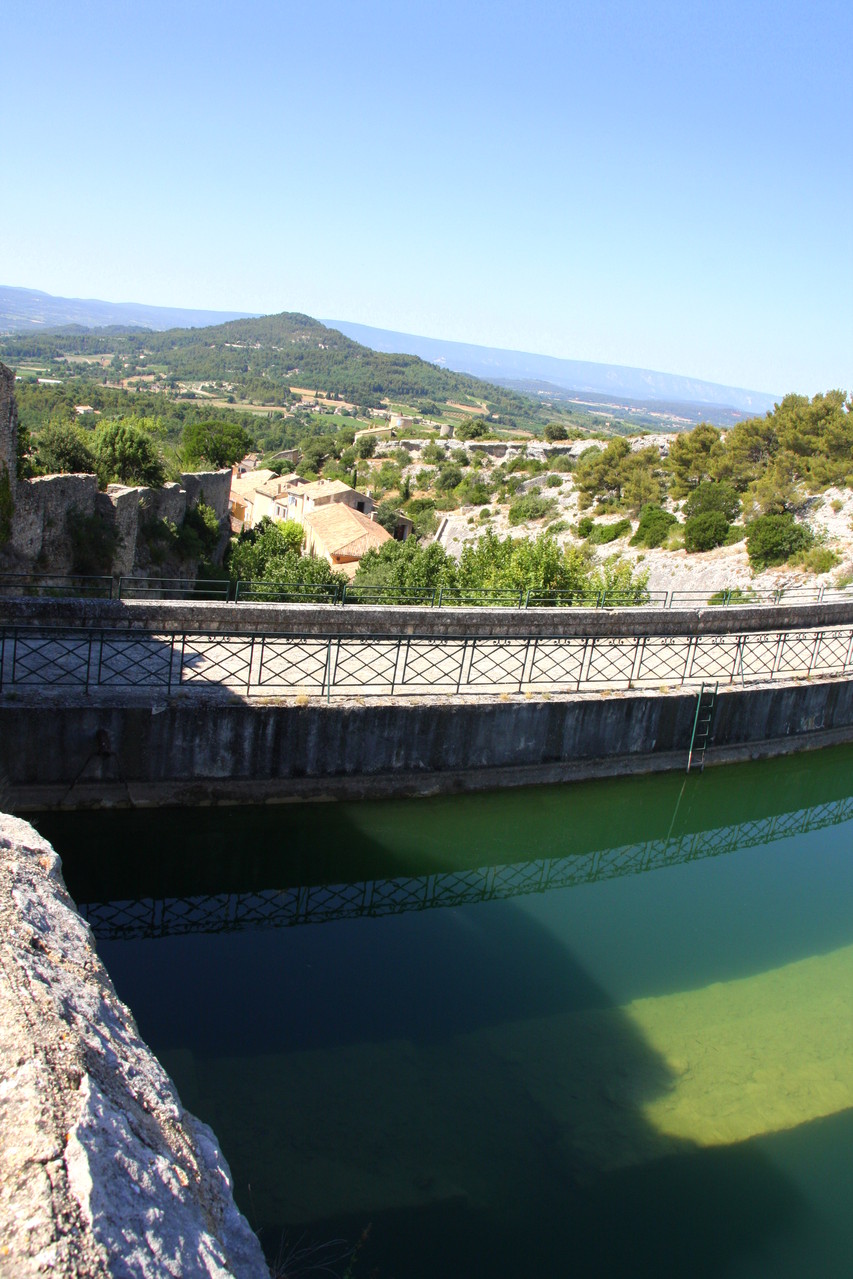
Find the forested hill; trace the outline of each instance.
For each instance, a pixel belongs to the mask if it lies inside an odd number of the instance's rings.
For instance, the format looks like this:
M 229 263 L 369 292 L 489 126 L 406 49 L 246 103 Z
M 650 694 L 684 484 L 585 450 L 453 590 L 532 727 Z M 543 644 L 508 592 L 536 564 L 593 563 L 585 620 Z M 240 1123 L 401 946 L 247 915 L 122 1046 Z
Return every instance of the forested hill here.
M 163 332 L 132 330 L 66 328 L 32 334 L 16 334 L 0 339 L 0 357 L 7 363 L 37 359 L 58 363 L 68 356 L 114 356 L 107 373 L 123 379 L 152 372 L 168 380 L 228 385 L 239 392 L 238 397 L 286 404 L 292 385 L 339 396 L 360 406 L 379 407 L 384 400 L 414 403 L 421 401 L 486 404 L 490 412 L 508 424 L 531 425 L 549 420 L 550 412 L 535 398 L 433 365 L 416 356 L 376 352 L 300 313 L 283 313 L 196 329 L 177 328 Z

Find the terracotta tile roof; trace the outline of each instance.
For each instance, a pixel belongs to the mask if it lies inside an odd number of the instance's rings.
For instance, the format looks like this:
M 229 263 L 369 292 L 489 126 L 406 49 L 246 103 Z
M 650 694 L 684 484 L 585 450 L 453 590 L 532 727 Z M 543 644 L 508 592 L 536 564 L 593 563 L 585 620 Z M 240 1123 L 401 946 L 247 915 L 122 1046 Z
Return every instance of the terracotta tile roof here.
M 237 477 L 233 477 L 231 483 L 230 494 L 232 501 L 236 498 L 242 500 L 251 499 L 252 495 L 272 479 L 277 478 L 277 473 L 267 469 L 261 469 L 247 472 Z
M 340 503 L 334 503 L 313 510 L 304 516 L 303 524 L 312 530 L 327 555 L 342 555 L 360 557 L 369 549 L 377 548 L 392 539 L 390 534 L 381 526 L 362 513 Z
M 316 499 L 320 497 L 354 491 L 351 486 L 339 480 L 325 480 L 321 479 L 309 483 L 300 487 L 300 493 L 309 498 Z

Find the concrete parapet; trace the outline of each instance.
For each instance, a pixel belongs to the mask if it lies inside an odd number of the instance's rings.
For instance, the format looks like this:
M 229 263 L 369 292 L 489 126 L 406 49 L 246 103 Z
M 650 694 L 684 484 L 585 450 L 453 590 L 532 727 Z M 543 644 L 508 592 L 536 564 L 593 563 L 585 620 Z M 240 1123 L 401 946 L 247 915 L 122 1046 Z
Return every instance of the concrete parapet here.
M 357 635 L 507 638 L 597 636 L 676 636 L 807 629 L 853 624 L 853 600 L 817 604 L 657 609 L 532 608 L 508 609 L 382 607 L 369 605 L 340 606 L 242 603 L 238 604 L 208 601 L 103 601 L 87 599 L 0 598 L 0 623 L 11 625 L 88 626 L 215 634 L 301 634 L 306 636 Z

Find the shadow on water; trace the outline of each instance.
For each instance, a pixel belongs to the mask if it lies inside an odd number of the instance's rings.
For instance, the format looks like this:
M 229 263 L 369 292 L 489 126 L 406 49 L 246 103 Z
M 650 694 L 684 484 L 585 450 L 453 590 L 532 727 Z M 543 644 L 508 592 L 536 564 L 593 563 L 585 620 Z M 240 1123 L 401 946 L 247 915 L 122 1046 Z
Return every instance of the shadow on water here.
M 849 820 L 851 750 L 825 752 L 820 769 L 801 758 L 708 772 L 698 785 L 670 777 L 415 802 L 170 812 L 46 815 L 37 822 L 62 853 L 68 886 L 79 901 L 127 907 L 141 902 L 162 927 L 139 931 L 139 913 L 99 943 L 119 991 L 135 1011 L 142 1032 L 174 1075 L 185 1103 L 215 1128 L 234 1172 L 237 1198 L 274 1257 L 284 1234 L 312 1242 L 374 1229 L 355 1272 L 399 1279 L 540 1276 L 720 1276 L 794 1232 L 816 1229 L 811 1202 L 757 1140 L 705 1145 L 664 1131 L 649 1117 L 650 1106 L 678 1090 L 683 1066 L 664 1058 L 581 957 L 579 912 L 553 929 L 510 893 L 460 897 L 452 909 L 426 909 L 422 894 L 442 878 L 490 870 L 493 889 L 503 868 L 534 862 L 589 863 L 584 885 L 650 868 L 635 850 L 670 851 L 672 866 L 742 847 L 752 829 L 764 841 Z M 417 880 L 408 910 L 325 913 L 326 929 L 266 927 L 263 915 L 234 928 L 237 899 L 331 884 L 352 888 Z M 174 933 L 162 928 L 164 902 L 194 902 L 201 931 L 192 932 L 192 909 Z M 734 830 L 711 842 L 693 837 Z M 614 924 L 606 944 L 620 945 Z

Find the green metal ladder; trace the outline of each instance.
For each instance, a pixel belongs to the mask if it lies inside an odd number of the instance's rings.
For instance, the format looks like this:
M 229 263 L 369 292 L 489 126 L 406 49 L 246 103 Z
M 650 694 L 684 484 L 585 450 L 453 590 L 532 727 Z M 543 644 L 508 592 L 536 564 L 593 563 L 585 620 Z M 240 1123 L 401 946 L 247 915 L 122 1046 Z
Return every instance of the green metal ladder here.
M 701 773 L 704 769 L 705 754 L 709 741 L 718 690 L 718 682 L 706 685 L 703 681 L 697 700 L 687 764 L 687 773 L 698 769 Z

